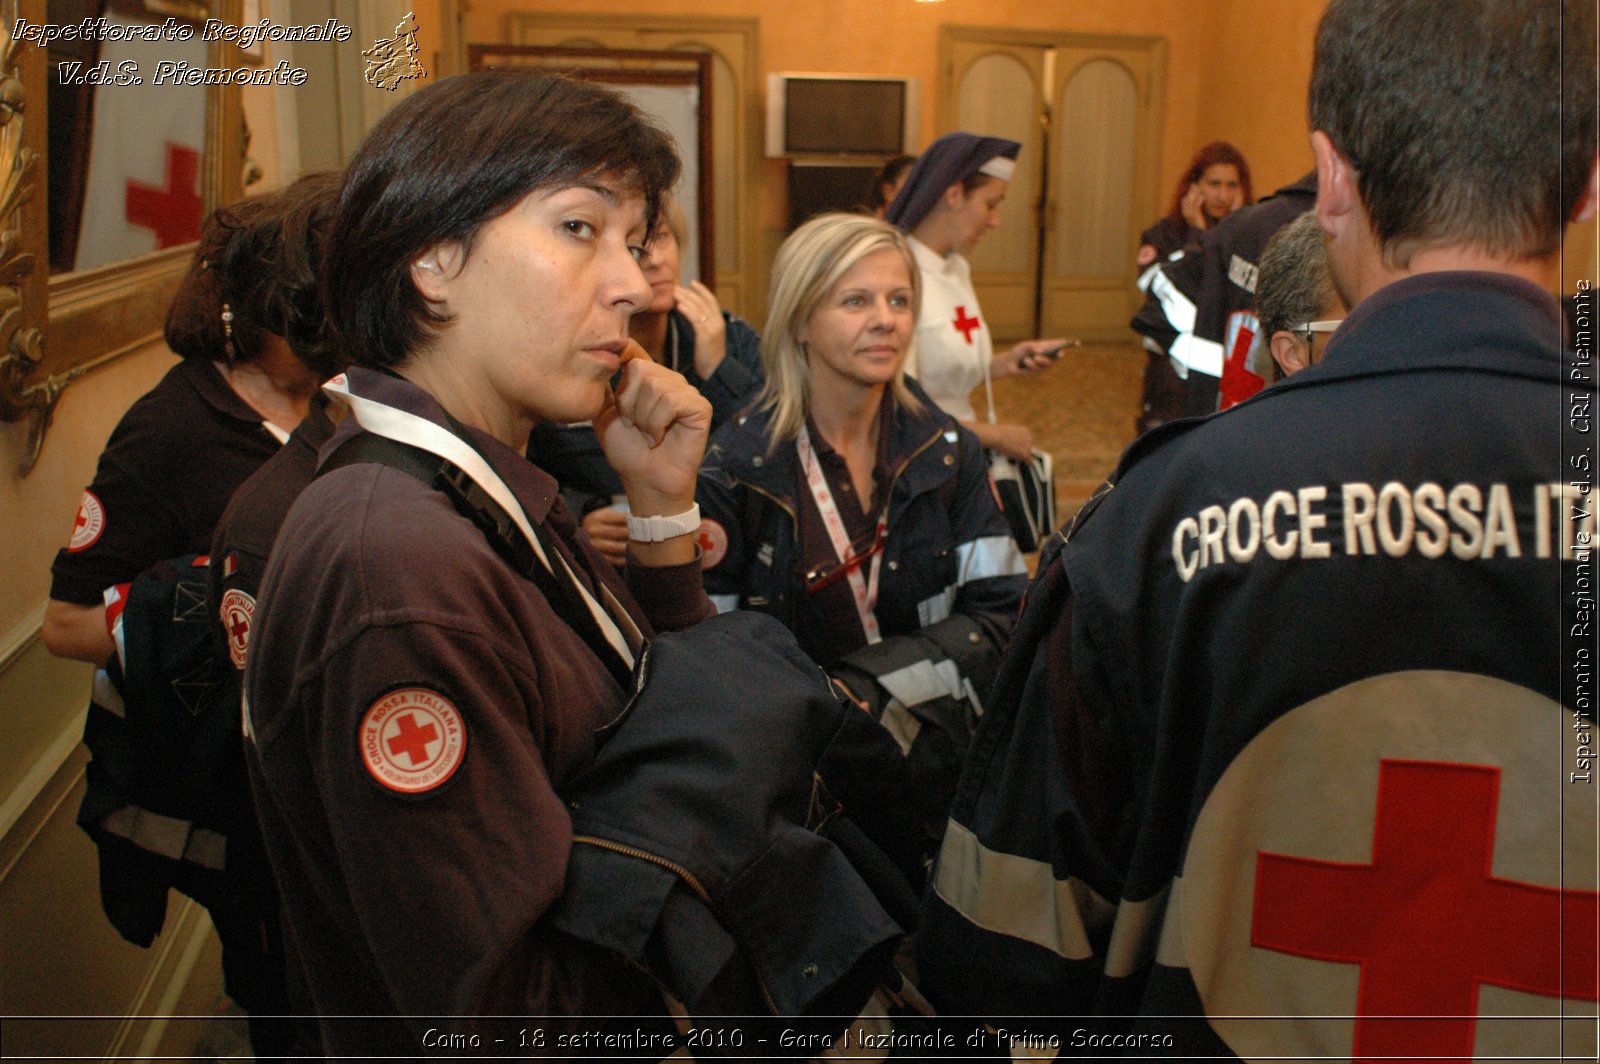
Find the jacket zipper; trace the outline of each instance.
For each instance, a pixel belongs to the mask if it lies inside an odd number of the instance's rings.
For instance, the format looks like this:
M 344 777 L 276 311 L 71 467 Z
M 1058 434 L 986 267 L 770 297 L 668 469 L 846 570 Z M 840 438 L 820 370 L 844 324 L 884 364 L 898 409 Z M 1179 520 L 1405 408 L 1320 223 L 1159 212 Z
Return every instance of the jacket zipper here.
M 798 525 L 797 513 L 794 508 L 778 496 L 765 490 L 749 480 L 741 478 L 741 482 L 752 491 L 769 499 L 785 512 L 796 525 Z
M 935 443 L 943 434 L 942 430 L 937 430 L 925 442 L 904 458 L 892 475 L 887 486 L 884 506 L 888 506 L 888 501 L 899 478 L 914 460 Z M 783 499 L 759 486 L 749 479 L 741 477 L 740 481 L 749 489 L 770 500 L 784 511 L 798 527 L 798 517 L 795 509 Z
M 884 501 L 884 505 L 886 509 L 899 478 L 914 460 L 935 443 L 943 434 L 943 430 L 936 430 L 923 444 L 909 454 L 895 470 L 888 484 Z
M 663 857 L 641 849 L 591 835 L 574 835 L 573 843 L 584 843 L 655 864 L 672 872 L 685 882 L 701 901 L 714 910 L 715 906 L 708 892 L 691 871 Z M 772 1015 L 780 1015 L 779 1010 L 768 988 L 752 965 L 751 972 Z

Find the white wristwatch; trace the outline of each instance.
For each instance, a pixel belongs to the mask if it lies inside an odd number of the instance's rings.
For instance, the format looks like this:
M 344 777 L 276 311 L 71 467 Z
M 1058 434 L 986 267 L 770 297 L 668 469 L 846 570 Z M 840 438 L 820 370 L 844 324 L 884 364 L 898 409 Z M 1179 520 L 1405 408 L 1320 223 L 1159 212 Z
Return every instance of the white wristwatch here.
M 697 532 L 701 524 L 700 508 L 695 504 L 688 510 L 677 515 L 640 517 L 629 514 L 627 519 L 629 538 L 636 542 L 656 543 L 680 536 Z

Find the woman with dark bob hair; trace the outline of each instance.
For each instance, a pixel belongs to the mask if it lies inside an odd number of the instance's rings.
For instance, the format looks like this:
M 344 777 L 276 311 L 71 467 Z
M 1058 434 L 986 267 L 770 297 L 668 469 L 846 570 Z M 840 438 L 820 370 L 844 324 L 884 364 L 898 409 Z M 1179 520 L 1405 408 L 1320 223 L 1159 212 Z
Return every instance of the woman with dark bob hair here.
M 711 403 L 713 430 L 747 403 L 762 383 L 758 334 L 745 320 L 721 308 L 713 291 L 699 280 L 681 285 L 681 262 L 690 245 L 687 221 L 675 198 L 665 200 L 641 266 L 652 289 L 652 301 L 630 320 L 629 333 L 653 360 L 683 374 Z M 567 505 L 580 517 L 580 526 L 605 556 L 620 568 L 624 564 L 628 535 L 625 508 L 618 506 L 622 485 L 607 462 L 590 423 L 567 425 L 547 421 L 534 428 L 527 456 L 559 479 Z
M 540 919 L 561 894 L 573 830 L 559 789 L 593 758 L 597 732 L 622 714 L 635 653 L 651 631 L 684 628 L 714 612 L 700 586 L 694 484 L 711 419 L 710 403 L 628 340 L 628 320 L 651 296 L 638 262 L 679 162 L 668 138 L 614 92 L 575 81 L 508 69 L 449 78 L 410 96 L 377 123 L 349 165 L 323 272 L 332 322 L 355 366 L 330 383 L 352 410 L 324 451 L 321 472 L 289 511 L 264 575 L 244 677 L 246 744 L 269 853 L 283 886 L 285 912 L 329 1053 L 411 1056 L 435 1016 L 458 1016 L 452 1035 L 472 1031 L 472 1017 L 626 1015 L 660 1011 L 660 996 L 647 976 L 549 929 Z M 522 458 L 533 425 L 591 420 L 634 514 L 625 580 L 578 531 L 551 477 Z

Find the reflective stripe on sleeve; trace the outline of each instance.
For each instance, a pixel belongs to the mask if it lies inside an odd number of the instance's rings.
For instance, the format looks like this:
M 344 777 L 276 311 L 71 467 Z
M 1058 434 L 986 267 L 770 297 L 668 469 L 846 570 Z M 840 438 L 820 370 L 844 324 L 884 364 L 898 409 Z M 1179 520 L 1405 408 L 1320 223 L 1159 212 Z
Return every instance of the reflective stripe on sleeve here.
M 107 815 L 99 825 L 109 833 L 125 839 L 142 849 L 175 860 L 182 860 L 203 867 L 219 870 L 225 868 L 226 838 L 217 832 L 202 828 L 195 828 L 190 822 L 156 813 L 133 805 L 126 805 Z
M 1197 314 L 1195 305 L 1186 294 L 1181 291 L 1164 272 L 1159 272 L 1151 279 L 1150 290 L 1156 297 L 1166 317 L 1178 334 L 1168 353 L 1179 376 L 1186 379 L 1189 370 L 1193 369 L 1217 377 L 1222 376 L 1223 352 L 1220 344 L 1198 338 L 1195 334 Z
M 1150 282 L 1149 289 L 1156 297 L 1171 326 L 1180 334 L 1193 334 L 1196 318 L 1196 307 L 1186 294 L 1181 291 L 1163 271 L 1157 270 Z
M 897 743 L 903 755 L 908 755 L 923 726 L 921 721 L 903 704 L 897 698 L 891 698 L 882 711 L 880 723 Z
M 917 604 L 919 624 L 925 627 L 948 618 L 953 612 L 958 590 L 961 586 L 977 580 L 1003 576 L 1027 574 L 1026 564 L 1011 535 L 984 536 L 961 544 L 955 548 L 957 561 L 957 576 L 955 582 Z
M 956 586 L 951 584 L 939 592 L 919 602 L 917 607 L 920 626 L 925 627 L 943 620 L 951 615 L 956 597 Z
M 1012 575 L 1027 575 L 1026 564 L 1013 538 L 1007 534 L 978 538 L 958 545 L 956 549 L 958 572 L 955 586 L 959 587 L 975 580 Z
M 1201 372 L 1211 376 L 1221 378 L 1224 360 L 1222 345 L 1216 342 L 1203 340 L 1190 333 L 1185 332 L 1179 334 L 1172 344 L 1169 355 L 1173 362 L 1189 371 Z M 1187 378 L 1187 372 L 1181 372 L 1180 376 Z
M 878 684 L 896 700 L 908 707 L 946 696 L 958 699 L 964 698 L 963 679 L 955 662 L 947 659 L 935 662 L 924 659 L 875 678 Z
M 1115 910 L 1079 879 L 1057 880 L 1050 864 L 986 848 L 970 830 L 952 820 L 948 825 L 938 861 L 933 887 L 940 898 L 977 927 L 1038 945 L 1068 960 L 1084 960 L 1093 956 L 1083 919 L 1086 913 L 1096 924 Z
M 1170 886 L 1163 888 L 1149 899 L 1138 902 L 1123 900 L 1118 907 L 1105 962 L 1105 972 L 1108 977 L 1119 978 L 1131 976 L 1148 965 L 1156 956 L 1158 940 L 1162 933 L 1161 923 L 1167 911 Z
M 94 673 L 91 698 L 93 703 L 118 717 L 126 718 L 125 704 L 121 695 L 105 669 L 98 669 Z

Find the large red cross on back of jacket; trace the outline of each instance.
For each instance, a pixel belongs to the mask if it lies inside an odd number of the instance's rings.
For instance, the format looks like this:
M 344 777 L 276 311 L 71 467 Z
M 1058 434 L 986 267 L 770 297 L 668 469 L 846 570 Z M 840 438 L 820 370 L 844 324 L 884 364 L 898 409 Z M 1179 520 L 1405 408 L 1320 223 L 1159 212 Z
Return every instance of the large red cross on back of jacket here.
M 1252 935 L 1253 946 L 1321 960 L 1360 965 L 1353 1053 L 1357 1061 L 1400 1056 L 1467 1060 L 1472 1057 L 1479 988 L 1486 984 L 1543 996 L 1597 1000 L 1596 917 L 1600 894 L 1499 878 L 1492 873 L 1501 769 L 1494 766 L 1385 759 L 1381 762 L 1371 864 L 1351 864 L 1262 852 L 1258 855 Z

